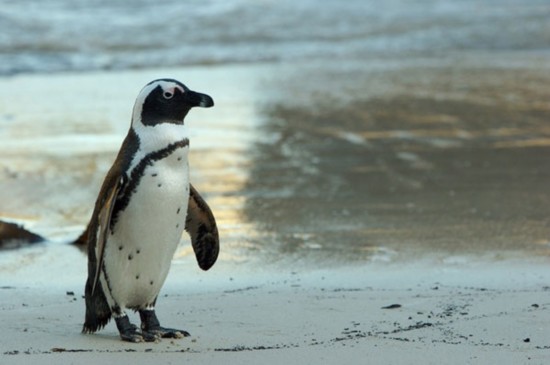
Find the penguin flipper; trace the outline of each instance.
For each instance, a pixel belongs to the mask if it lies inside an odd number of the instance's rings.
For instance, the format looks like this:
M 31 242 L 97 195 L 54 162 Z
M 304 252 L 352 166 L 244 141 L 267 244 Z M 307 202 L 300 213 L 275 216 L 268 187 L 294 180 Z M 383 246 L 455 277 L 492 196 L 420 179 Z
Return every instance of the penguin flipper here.
M 99 277 L 103 263 L 103 258 L 106 240 L 107 240 L 107 234 L 109 231 L 113 209 L 115 204 L 116 198 L 124 182 L 123 177 L 118 184 L 113 184 L 113 187 L 107 192 L 104 204 L 98 214 L 97 224 L 96 247 L 97 252 L 95 273 L 91 289 L 91 293 L 93 294 L 98 283 Z
M 112 316 L 112 312 L 99 281 L 98 286 L 92 295 L 92 282 L 91 278 L 88 278 L 85 289 L 85 299 L 86 307 L 84 324 L 82 330 L 83 333 L 93 333 L 101 329 L 108 323 Z
M 210 208 L 204 199 L 200 195 L 196 189 L 190 183 L 190 191 L 185 229 L 189 234 L 199 267 L 205 271 L 209 269 L 213 266 L 217 259 L 219 251 L 219 234 L 214 216 Z

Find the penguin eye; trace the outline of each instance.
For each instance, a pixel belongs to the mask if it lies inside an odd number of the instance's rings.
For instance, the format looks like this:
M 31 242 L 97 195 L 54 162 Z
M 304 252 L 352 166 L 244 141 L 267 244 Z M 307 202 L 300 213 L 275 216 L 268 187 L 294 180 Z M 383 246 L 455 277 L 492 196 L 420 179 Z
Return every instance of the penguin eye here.
M 172 92 L 166 91 L 163 93 L 163 97 L 166 99 L 170 99 L 175 95 Z

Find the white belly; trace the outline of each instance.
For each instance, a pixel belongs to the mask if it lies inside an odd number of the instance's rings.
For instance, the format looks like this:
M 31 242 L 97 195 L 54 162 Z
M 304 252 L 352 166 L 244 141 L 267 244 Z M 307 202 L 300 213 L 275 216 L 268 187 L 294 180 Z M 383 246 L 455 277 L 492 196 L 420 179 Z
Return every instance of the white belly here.
M 167 276 L 172 259 L 184 229 L 189 195 L 189 179 L 187 161 L 188 147 L 177 149 L 167 157 L 146 168 L 140 182 L 132 196 L 127 207 L 119 214 L 114 232 L 110 235 L 105 247 L 104 260 L 104 268 L 107 278 L 102 274 L 102 284 L 110 293 L 106 295 L 110 305 L 117 304 L 121 307 L 142 308 L 152 303 L 157 296 Z

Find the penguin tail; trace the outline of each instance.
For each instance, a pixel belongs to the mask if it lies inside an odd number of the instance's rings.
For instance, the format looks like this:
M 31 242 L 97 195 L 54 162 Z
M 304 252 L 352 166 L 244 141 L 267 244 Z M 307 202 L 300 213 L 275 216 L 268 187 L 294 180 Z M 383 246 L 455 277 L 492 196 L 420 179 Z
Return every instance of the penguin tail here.
M 82 333 L 93 333 L 103 328 L 110 321 L 112 314 L 100 284 L 98 283 L 92 296 L 91 283 L 88 278 L 86 285 L 85 296 L 86 307 L 85 318 Z

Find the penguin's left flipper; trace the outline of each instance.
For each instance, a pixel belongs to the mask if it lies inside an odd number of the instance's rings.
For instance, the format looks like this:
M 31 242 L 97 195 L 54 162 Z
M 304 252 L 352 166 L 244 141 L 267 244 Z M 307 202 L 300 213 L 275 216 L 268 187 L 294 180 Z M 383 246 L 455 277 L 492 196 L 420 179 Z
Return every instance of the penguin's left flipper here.
M 217 259 L 219 251 L 219 234 L 214 216 L 209 206 L 194 187 L 190 183 L 190 191 L 185 229 L 190 235 L 193 247 L 199 267 L 204 270 L 208 270 L 213 266 Z

